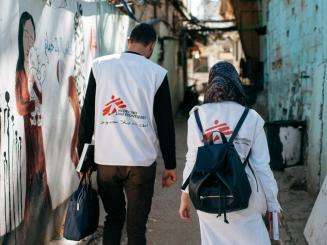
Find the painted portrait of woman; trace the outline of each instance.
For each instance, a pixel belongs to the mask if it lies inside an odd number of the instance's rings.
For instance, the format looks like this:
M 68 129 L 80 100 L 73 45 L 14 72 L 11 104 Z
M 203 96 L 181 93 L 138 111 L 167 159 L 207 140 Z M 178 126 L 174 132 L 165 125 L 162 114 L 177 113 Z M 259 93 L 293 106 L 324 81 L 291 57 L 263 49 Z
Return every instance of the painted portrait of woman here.
M 25 199 L 24 222 L 26 226 L 30 226 L 39 221 L 41 216 L 47 216 L 51 207 L 51 199 L 47 179 L 44 148 L 42 132 L 42 119 L 40 107 L 42 103 L 42 91 L 38 86 L 33 76 L 30 72 L 29 56 L 30 51 L 34 44 L 36 36 L 33 18 L 27 11 L 21 14 L 19 23 L 18 44 L 19 54 L 16 69 L 16 82 L 15 86 L 16 104 L 19 115 L 23 116 L 25 135 L 26 157 L 26 194 Z
M 74 113 L 75 119 L 75 124 L 73 133 L 70 146 L 70 156 L 71 160 L 75 168 L 78 164 L 78 160 L 79 161 L 77 150 L 78 136 L 78 132 L 80 120 L 80 108 L 78 94 L 77 84 L 76 77 L 72 75 L 71 74 L 68 78 L 68 94 L 69 102 Z M 62 60 L 58 60 L 57 67 L 57 79 L 59 84 L 63 85 L 65 81 L 64 80 L 63 74 L 65 69 L 65 62 Z

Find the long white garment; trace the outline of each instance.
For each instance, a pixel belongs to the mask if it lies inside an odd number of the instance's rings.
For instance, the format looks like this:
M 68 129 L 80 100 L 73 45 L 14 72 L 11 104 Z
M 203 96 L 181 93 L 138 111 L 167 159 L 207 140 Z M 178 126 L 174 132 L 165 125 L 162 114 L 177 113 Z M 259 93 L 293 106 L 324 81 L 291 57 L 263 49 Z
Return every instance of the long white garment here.
M 267 211 L 280 211 L 280 206 L 277 198 L 278 188 L 272 172 L 269 165 L 270 160 L 268 147 L 264 129 L 264 120 L 254 110 L 250 110 L 234 142 L 235 147 L 242 161 L 244 161 L 251 150 L 249 161 L 255 173 L 258 183 L 258 185 L 249 167 L 245 168 L 252 190 L 248 208 L 244 210 L 228 213 L 227 217 L 229 224 L 224 223 L 223 217 L 198 211 L 200 225 L 202 245 L 248 245 L 261 245 L 270 244 L 268 233 L 262 220 L 262 215 Z M 214 135 L 217 130 L 222 131 L 229 139 L 244 110 L 244 107 L 234 102 L 222 102 L 207 104 L 197 107 L 199 113 L 205 134 L 214 138 L 214 143 L 221 143 L 218 135 Z M 191 111 L 188 123 L 188 134 L 187 138 L 188 150 L 186 157 L 186 163 L 183 175 L 183 182 L 188 177 L 194 166 L 196 160 L 197 148 L 203 145 L 201 132 L 198 128 L 194 115 L 195 108 Z

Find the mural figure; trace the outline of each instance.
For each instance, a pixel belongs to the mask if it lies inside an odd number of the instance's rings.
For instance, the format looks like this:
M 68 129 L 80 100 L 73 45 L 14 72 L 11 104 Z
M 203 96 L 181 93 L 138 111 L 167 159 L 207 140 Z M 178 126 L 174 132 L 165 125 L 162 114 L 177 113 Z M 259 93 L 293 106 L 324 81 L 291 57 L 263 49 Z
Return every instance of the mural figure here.
M 76 168 L 79 160 L 78 155 L 77 149 L 78 137 L 78 132 L 80 121 L 80 108 L 78 98 L 78 94 L 76 80 L 74 76 L 70 76 L 69 79 L 69 90 L 68 94 L 70 103 L 74 112 L 75 118 L 75 124 L 74 131 L 71 143 L 71 159 L 75 166 Z
M 77 142 L 78 144 L 78 132 L 80 120 L 80 107 L 84 98 L 85 91 L 86 87 L 85 82 L 85 78 L 83 66 L 85 65 L 84 38 L 82 17 L 81 17 L 83 12 L 81 4 L 77 3 L 77 10 L 74 17 L 74 30 L 75 52 L 75 58 L 73 75 L 69 76 L 69 85 L 68 94 L 70 103 L 74 112 L 75 118 L 75 124 L 74 131 L 71 143 L 71 157 L 72 161 L 76 167 L 78 163 Z
M 69 82 L 68 93 L 69 100 L 75 116 L 75 124 L 73 136 L 71 142 L 71 159 L 76 167 L 78 163 L 77 142 L 78 144 L 78 132 L 80 120 L 80 109 L 83 102 L 86 90 L 86 82 L 85 68 L 86 58 L 85 49 L 84 30 L 82 17 L 83 13 L 82 5 L 79 3 L 77 3 L 77 10 L 74 16 L 74 32 L 75 54 L 75 58 L 73 75 L 69 76 L 68 81 Z M 91 28 L 90 38 L 90 42 L 89 46 L 91 58 L 94 57 L 96 48 L 97 48 L 95 34 Z M 58 77 L 58 81 L 60 81 L 59 76 Z M 57 73 L 59 73 L 58 70 L 57 68 Z
M 72 75 L 68 77 L 68 95 L 69 101 L 74 113 L 75 119 L 75 123 L 74 130 L 71 142 L 70 156 L 73 163 L 75 167 L 78 165 L 78 161 L 79 161 L 77 149 L 78 137 L 78 132 L 80 120 L 80 109 L 78 92 L 76 78 Z M 57 67 L 57 79 L 59 84 L 63 85 L 64 76 L 65 62 L 62 60 L 58 60 Z
M 30 51 L 34 44 L 36 36 L 34 22 L 32 17 L 29 13 L 25 12 L 20 16 L 18 40 L 19 55 L 16 70 L 16 83 L 15 87 L 16 99 L 16 104 L 18 112 L 23 118 L 24 122 L 25 138 L 26 154 L 26 190 L 25 203 L 24 222 L 27 227 L 35 223 L 40 221 L 40 217 L 47 217 L 51 209 L 51 199 L 47 179 L 45 159 L 42 131 L 42 119 L 40 107 L 42 103 L 42 90 L 37 83 L 36 79 L 30 71 L 30 61 L 29 57 Z

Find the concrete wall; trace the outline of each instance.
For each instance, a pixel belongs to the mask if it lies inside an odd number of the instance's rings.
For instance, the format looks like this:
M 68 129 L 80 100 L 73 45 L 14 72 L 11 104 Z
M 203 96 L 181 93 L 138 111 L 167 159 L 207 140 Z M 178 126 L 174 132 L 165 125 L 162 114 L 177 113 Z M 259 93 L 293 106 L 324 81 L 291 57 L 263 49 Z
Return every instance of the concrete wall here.
M 103 1 L 51 0 L 46 1 L 34 0 L 14 0 L 10 1 L 0 1 L 0 201 L 0 243 L 9 244 L 42 244 L 42 238 L 48 239 L 56 233 L 60 233 L 67 198 L 77 186 L 78 178 L 74 168 L 77 162 L 76 144 L 80 113 L 83 102 L 92 61 L 96 56 L 125 51 L 129 31 L 135 23 L 131 19 Z M 178 78 L 178 72 L 174 70 L 177 45 L 166 44 L 169 52 L 164 61 L 164 65 L 169 68 L 175 108 L 180 94 L 180 84 Z
M 307 135 L 306 160 L 308 167 L 308 183 L 309 189 L 316 194 L 326 174 L 327 162 L 327 151 L 326 147 L 327 143 L 326 110 L 326 71 L 327 65 L 326 60 L 327 56 L 326 21 L 327 2 L 323 0 L 286 0 L 282 1 L 278 0 L 261 0 L 262 11 L 262 23 L 267 25 L 267 35 L 263 39 L 262 50 L 265 52 L 262 58 L 265 64 L 265 83 L 268 94 L 268 102 L 269 120 L 305 120 L 308 126 Z
M 182 67 L 178 63 L 178 52 L 180 48 L 179 43 L 179 39 L 175 37 L 167 25 L 161 22 L 156 25 L 159 40 L 156 46 L 153 54 L 151 60 L 159 64 L 168 70 L 168 77 L 171 95 L 172 101 L 173 113 L 176 113 L 180 104 L 183 99 L 184 91 L 182 76 Z
M 21 242 L 33 244 L 35 238 L 40 243 L 47 233 L 51 236 L 56 225 L 49 225 L 54 222 L 63 222 L 54 213 L 63 216 L 62 208 L 64 203 L 78 184 L 78 178 L 74 168 L 77 162 L 76 144 L 80 113 L 92 61 L 98 55 L 122 51 L 125 49 L 128 32 L 131 22 L 129 18 L 120 14 L 112 7 L 105 3 L 69 1 L 62 0 L 42 1 L 33 0 L 17 1 L 1 1 L 0 8 L 1 49 L 0 54 L 0 104 L 1 110 L 0 125 L 1 131 L 0 152 L 0 235 L 5 243 L 17 243 Z M 19 32 L 23 34 L 19 40 Z

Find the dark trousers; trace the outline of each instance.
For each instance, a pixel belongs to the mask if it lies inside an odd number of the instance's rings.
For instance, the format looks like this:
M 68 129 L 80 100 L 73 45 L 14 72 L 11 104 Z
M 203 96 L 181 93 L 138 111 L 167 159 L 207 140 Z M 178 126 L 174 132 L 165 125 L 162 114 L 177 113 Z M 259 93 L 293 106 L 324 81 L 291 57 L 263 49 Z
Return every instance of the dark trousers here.
M 152 199 L 154 190 L 154 186 L 156 171 L 156 162 L 149 167 L 110 166 L 97 165 L 97 178 L 99 194 L 101 198 L 107 215 L 104 225 L 103 244 L 106 245 L 119 245 L 121 240 L 122 232 L 127 212 L 127 227 L 128 245 L 146 245 L 146 239 L 145 235 L 146 231 L 146 225 L 151 207 Z

